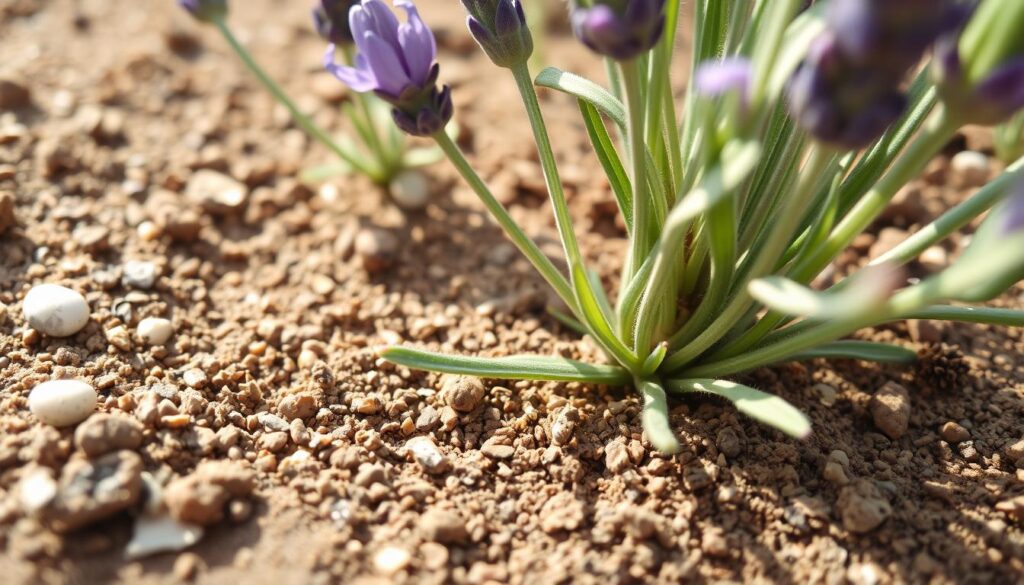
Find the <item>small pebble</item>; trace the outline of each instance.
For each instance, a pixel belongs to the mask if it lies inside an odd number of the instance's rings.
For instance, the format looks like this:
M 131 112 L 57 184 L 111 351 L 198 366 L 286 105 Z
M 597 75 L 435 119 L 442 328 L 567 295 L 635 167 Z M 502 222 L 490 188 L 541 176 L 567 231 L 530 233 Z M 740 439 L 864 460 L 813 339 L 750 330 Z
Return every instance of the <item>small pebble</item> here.
M 950 170 L 954 184 L 961 187 L 980 187 L 986 183 L 989 173 L 989 159 L 985 154 L 975 151 L 965 150 L 954 155 L 950 161 Z
M 381 573 L 386 576 L 392 576 L 407 567 L 411 559 L 410 553 L 404 549 L 393 546 L 388 546 L 377 553 L 374 557 L 374 567 Z
M 441 473 L 450 468 L 450 463 L 431 438 L 426 436 L 412 438 L 406 444 L 406 446 L 418 464 L 427 472 L 432 474 Z
M 122 268 L 122 283 L 125 287 L 144 290 L 148 290 L 152 288 L 155 283 L 158 276 L 158 270 L 155 264 L 151 262 L 139 261 L 129 261 L 124 264 Z
M 130 351 L 132 348 L 130 332 L 122 325 L 118 325 L 106 331 L 105 335 L 109 343 L 121 351 Z
M 89 305 L 81 294 L 64 286 L 43 283 L 32 288 L 25 297 L 23 304 L 23 313 L 30 327 L 52 337 L 67 337 L 75 334 L 87 325 L 90 315 Z
M 32 413 L 44 423 L 57 427 L 71 426 L 85 420 L 95 409 L 98 395 L 92 386 L 84 382 L 76 380 L 54 380 L 40 384 L 33 388 L 28 399 L 29 407 Z
M 368 273 L 376 273 L 385 271 L 393 265 L 397 257 L 399 244 L 397 239 L 391 232 L 381 229 L 364 229 L 357 234 L 354 246 L 364 268 Z
M 940 432 L 940 436 L 946 441 L 950 443 L 959 443 L 970 439 L 970 433 L 967 429 L 955 422 L 949 421 L 942 425 Z
M 173 324 L 167 319 L 155 317 L 152 317 L 141 320 L 137 327 L 137 333 L 140 339 L 146 344 L 155 346 L 164 344 L 170 339 L 174 332 Z
M 244 206 L 249 196 L 248 188 L 242 183 L 227 175 L 208 169 L 198 170 L 191 178 L 185 191 L 186 198 L 201 206 L 208 212 L 216 214 L 227 214 L 238 210 Z
M 429 201 L 430 197 L 429 182 L 422 172 L 412 170 L 407 170 L 398 174 L 389 184 L 389 191 L 396 204 L 403 209 L 412 211 L 424 208 Z
M 478 406 L 484 395 L 485 389 L 481 381 L 477 378 L 465 376 L 447 376 L 442 387 L 442 394 L 447 404 L 457 411 L 462 412 L 471 412 Z
M 894 382 L 888 382 L 873 396 L 870 402 L 870 410 L 876 427 L 891 439 L 896 440 L 905 434 L 909 426 L 911 407 L 909 394 L 905 388 Z

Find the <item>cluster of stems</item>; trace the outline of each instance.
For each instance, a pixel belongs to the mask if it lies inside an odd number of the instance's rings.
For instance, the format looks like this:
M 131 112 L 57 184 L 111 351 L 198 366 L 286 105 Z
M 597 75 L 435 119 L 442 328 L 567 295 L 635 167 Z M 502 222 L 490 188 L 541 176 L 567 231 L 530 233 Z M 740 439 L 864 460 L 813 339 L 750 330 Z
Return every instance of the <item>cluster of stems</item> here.
M 603 365 L 545 356 L 465 357 L 392 346 L 381 353 L 388 361 L 419 369 L 496 378 L 632 385 L 643 397 L 642 423 L 649 443 L 667 454 L 680 448 L 670 426 L 667 393 L 711 393 L 733 402 L 740 411 L 798 438 L 811 432 L 808 418 L 783 400 L 729 379 L 755 368 L 793 360 L 848 358 L 899 363 L 914 361 L 916 353 L 901 346 L 845 339 L 861 329 L 904 319 L 954 320 L 1022 326 L 1024 312 L 965 305 L 990 300 L 1024 278 L 1024 158 L 1013 161 L 997 178 L 860 270 L 832 279 L 821 278 L 860 234 L 874 225 L 898 191 L 916 178 L 966 122 L 1002 122 L 1024 107 L 1024 80 L 1012 74 L 1022 66 L 1024 14 L 1020 0 L 983 0 L 973 18 L 959 1 L 828 0 L 806 7 L 802 0 L 695 0 L 691 85 L 678 101 L 671 75 L 681 4 L 679 0 L 583 0 L 571 2 L 573 33 L 606 60 L 609 87 L 551 67 L 534 76 L 528 64 L 535 44 L 520 0 L 463 0 L 471 33 L 494 64 L 509 70 L 532 129 L 568 271 L 564 273 L 511 218 L 443 127 L 453 113 L 448 87 L 439 87 L 435 40 L 409 0 L 396 0 L 408 17 L 401 23 L 381 0 L 361 0 L 349 13 L 358 54 L 349 67 L 331 66 L 334 73 L 356 91 L 375 93 L 390 104 L 395 122 L 409 133 L 431 136 L 505 232 L 565 304 L 551 312 L 571 328 L 592 337 L 608 358 Z M 629 245 L 614 294 L 588 265 L 579 244 L 536 85 L 573 95 L 624 221 Z M 966 251 L 948 268 L 922 280 L 906 280 L 902 269 L 924 251 L 991 210 Z M 922 56 L 933 43 L 944 47 L 936 64 L 922 63 Z

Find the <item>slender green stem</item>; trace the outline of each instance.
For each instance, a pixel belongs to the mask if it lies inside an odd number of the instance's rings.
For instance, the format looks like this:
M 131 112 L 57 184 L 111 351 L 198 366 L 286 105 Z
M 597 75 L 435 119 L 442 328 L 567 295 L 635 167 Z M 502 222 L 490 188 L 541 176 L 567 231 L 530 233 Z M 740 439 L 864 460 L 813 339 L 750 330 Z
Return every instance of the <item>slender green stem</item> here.
M 633 206 L 634 229 L 628 261 L 623 276 L 624 280 L 631 280 L 644 261 L 651 248 L 651 209 L 648 192 L 645 139 L 643 126 L 645 118 L 644 106 L 639 69 L 635 61 L 621 62 L 621 68 L 628 105 L 628 122 L 629 142 L 633 172 Z
M 234 35 L 227 23 L 222 19 L 218 19 L 214 23 L 233 50 L 250 71 L 273 96 L 280 103 L 287 109 L 295 122 L 298 126 L 333 152 L 346 163 L 368 176 L 377 180 L 379 174 L 376 170 L 369 167 L 363 162 L 351 156 L 338 146 L 330 136 L 301 111 L 285 92 L 259 65 Z
M 443 130 L 436 133 L 433 137 L 442 150 L 480 199 L 508 236 L 530 261 L 575 315 L 580 316 L 574 292 L 566 277 L 557 269 L 551 261 L 527 235 L 520 228 L 493 195 L 483 181 L 467 161 L 459 148 Z
M 936 320 L 941 321 L 953 321 L 990 324 L 1013 327 L 1024 327 L 1024 311 L 1008 309 L 981 307 L 944 306 L 939 305 L 925 308 L 902 315 L 902 319 Z
M 789 245 L 795 229 L 801 224 L 809 202 L 816 195 L 821 171 L 831 158 L 831 153 L 819 146 L 811 151 L 808 160 L 801 172 L 801 177 L 796 190 L 773 220 L 774 224 L 759 250 L 752 250 L 746 270 L 735 286 L 734 296 L 723 309 L 711 318 L 714 299 L 705 299 L 698 311 L 683 330 L 674 335 L 670 343 L 686 345 L 665 359 L 663 371 L 673 372 L 699 356 L 728 333 L 735 323 L 754 302 L 746 289 L 749 282 L 766 274 L 774 269 L 780 255 Z M 691 342 L 682 333 L 694 334 L 699 332 Z M 710 308 L 705 311 L 700 311 L 705 306 Z
M 900 291 L 890 299 L 887 308 L 879 313 L 853 319 L 830 321 L 800 329 L 798 333 L 785 337 L 774 343 L 757 348 L 740 355 L 688 368 L 681 372 L 680 377 L 723 377 L 778 362 L 822 344 L 836 340 L 860 329 L 887 322 L 920 311 L 941 297 L 940 283 L 927 281 L 919 285 Z
M 394 158 L 385 147 L 380 137 L 378 124 L 371 108 L 371 100 L 377 98 L 366 93 L 357 93 L 355 99 L 366 124 L 369 129 L 369 142 L 366 146 L 373 152 L 382 169 L 383 174 L 389 176 L 393 173 Z M 351 46 L 344 46 L 343 51 L 346 61 L 354 67 L 355 60 Z
M 941 108 L 936 110 L 922 132 L 910 145 L 907 151 L 897 159 L 887 173 L 868 191 L 839 223 L 825 241 L 796 262 L 789 274 L 790 278 L 798 282 L 807 282 L 819 273 L 877 217 L 900 189 L 921 172 L 934 155 L 941 149 L 956 130 L 956 124 Z M 711 359 L 723 359 L 736 356 L 758 343 L 785 319 L 784 315 L 771 311 L 752 328 L 734 341 L 712 355 Z
M 560 235 L 567 259 L 570 264 L 582 264 L 582 257 L 573 228 L 571 217 L 552 148 L 535 89 L 526 63 L 513 67 L 512 72 L 526 109 L 532 128 L 539 156 L 555 215 L 556 225 Z

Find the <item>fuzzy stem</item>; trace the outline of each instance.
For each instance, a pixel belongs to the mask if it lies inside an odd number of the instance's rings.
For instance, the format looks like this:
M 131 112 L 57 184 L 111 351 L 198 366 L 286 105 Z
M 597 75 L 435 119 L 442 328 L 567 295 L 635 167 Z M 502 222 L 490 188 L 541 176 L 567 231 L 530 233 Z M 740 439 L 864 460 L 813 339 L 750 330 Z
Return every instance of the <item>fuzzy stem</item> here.
M 379 182 L 380 174 L 378 170 L 370 168 L 363 162 L 352 157 L 337 145 L 333 139 L 298 108 L 285 92 L 255 61 L 251 55 L 237 39 L 226 22 L 222 19 L 216 19 L 214 24 L 237 55 L 250 71 L 273 97 L 287 109 L 295 122 L 300 127 L 311 136 L 320 142 L 346 163 L 366 175 Z
M 439 146 L 480 199 L 491 214 L 504 230 L 506 234 L 530 261 L 575 315 L 579 315 L 575 295 L 571 286 L 565 277 L 539 248 L 519 227 L 468 162 L 459 148 L 443 130 L 434 134 L 433 137 Z
M 645 104 L 642 94 L 640 74 L 636 61 L 621 62 L 621 68 L 628 105 L 628 123 L 629 143 L 633 173 L 632 182 L 634 190 L 633 203 L 634 228 L 627 265 L 623 275 L 623 280 L 630 281 L 644 261 L 651 248 L 651 219 L 652 209 L 650 205 L 647 181 L 644 127 L 645 114 L 644 109 Z

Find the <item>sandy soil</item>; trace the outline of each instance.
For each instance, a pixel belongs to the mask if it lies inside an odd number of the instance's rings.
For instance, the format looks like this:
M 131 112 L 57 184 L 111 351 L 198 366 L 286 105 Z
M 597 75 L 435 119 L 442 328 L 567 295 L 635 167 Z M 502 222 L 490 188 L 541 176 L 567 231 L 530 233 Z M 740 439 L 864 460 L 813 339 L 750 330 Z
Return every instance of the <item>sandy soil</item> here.
M 922 365 L 905 371 L 852 362 L 791 365 L 754 372 L 747 381 L 784 396 L 811 415 L 816 433 L 804 442 L 790 440 L 713 401 L 674 401 L 671 417 L 685 448 L 677 457 L 663 458 L 641 439 L 638 400 L 626 389 L 444 378 L 389 366 L 375 357 L 374 347 L 397 341 L 466 354 L 553 353 L 598 360 L 596 349 L 545 315 L 548 292 L 448 167 L 433 167 L 434 200 L 423 212 L 403 214 L 362 178 L 304 187 L 295 177 L 302 168 L 330 161 L 248 77 L 213 30 L 202 29 L 165 0 L 7 0 L 0 7 L 0 96 L 0 197 L 0 568 L 9 583 L 447 583 L 807 582 L 812 583 L 1006 583 L 1024 580 L 1024 461 L 1022 331 L 920 323 L 862 334 L 922 350 Z M 443 45 L 442 78 L 453 85 L 464 147 L 516 216 L 553 256 L 559 252 L 538 166 L 511 80 L 483 60 L 464 31 L 456 2 L 421 2 Z M 304 2 L 236 1 L 232 22 L 254 52 L 324 126 L 341 128 L 335 105 L 345 94 L 317 67 L 324 44 L 309 31 Z M 623 245 L 612 202 L 571 101 L 543 95 L 585 253 L 606 277 L 613 277 Z M 139 437 L 95 443 L 41 423 L 28 412 L 27 394 L 39 381 L 73 376 L 94 384 L 119 429 L 136 429 Z M 872 233 L 860 238 L 844 264 L 870 256 L 964 195 L 968 186 L 949 167 L 947 156 L 967 146 L 985 150 L 985 136 L 972 133 L 937 160 Z M 26 328 L 21 302 L 32 284 L 58 282 L 84 293 L 91 307 L 91 323 L 72 339 L 50 339 Z M 159 485 L 172 515 L 206 527 L 205 537 L 186 551 L 125 560 L 132 525 Z M 213 170 L 244 183 L 246 198 L 239 206 L 205 198 L 197 186 Z M 599 64 L 567 38 L 557 37 L 547 46 L 553 63 L 599 76 Z M 26 509 L 26 485 L 41 476 L 86 489 L 84 499 L 62 491 L 42 509 Z M 149 347 L 133 335 L 141 318 L 170 318 L 176 333 L 165 346 Z M 959 249 L 955 241 L 913 267 L 921 275 L 940 266 Z M 132 260 L 157 273 L 152 287 L 124 273 Z M 441 456 L 416 457 L 418 436 L 436 444 Z M 996 303 L 1020 308 L 1024 302 L 1019 288 Z M 84 425 L 114 425 L 96 414 Z

